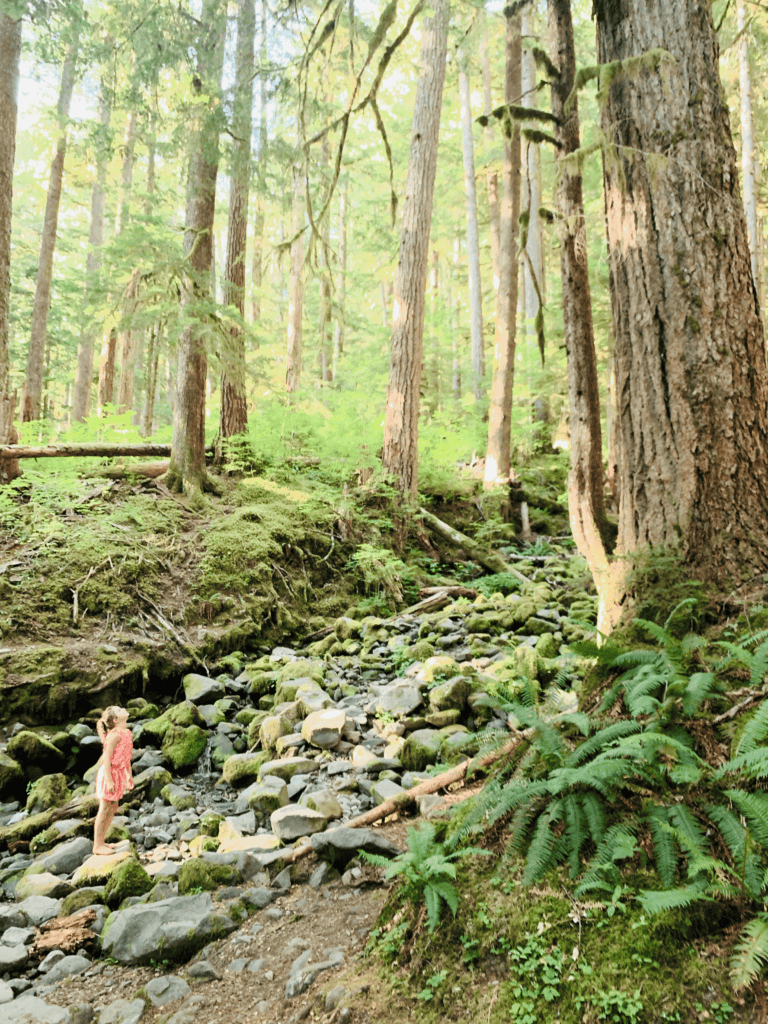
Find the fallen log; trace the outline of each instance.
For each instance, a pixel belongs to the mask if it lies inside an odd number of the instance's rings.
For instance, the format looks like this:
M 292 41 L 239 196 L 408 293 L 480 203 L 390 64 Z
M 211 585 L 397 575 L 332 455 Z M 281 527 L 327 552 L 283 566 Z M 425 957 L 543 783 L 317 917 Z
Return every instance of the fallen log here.
M 0 459 L 50 458 L 57 457 L 83 457 L 87 456 L 104 457 L 131 456 L 160 456 L 171 457 L 171 444 L 136 443 L 120 444 L 95 442 L 93 443 L 51 444 L 37 447 L 21 445 L 0 445 Z M 205 449 L 212 454 L 214 448 Z
M 161 460 L 163 461 L 127 464 L 115 464 L 93 470 L 92 476 L 103 477 L 114 480 L 124 479 L 131 476 L 138 476 L 155 479 L 165 474 L 169 466 L 169 460 Z
M 383 803 L 345 824 L 345 828 L 357 828 L 364 827 L 398 812 L 415 802 L 419 797 L 435 793 L 439 790 L 464 779 L 469 768 L 473 763 L 470 759 L 422 783 Z M 534 730 L 530 729 L 518 733 L 503 748 L 482 758 L 473 768 L 477 769 L 486 768 L 514 752 L 520 742 L 530 736 Z M 292 864 L 310 854 L 314 848 L 309 844 L 305 844 L 280 859 L 287 864 Z
M 470 538 L 441 520 L 423 508 L 419 508 L 425 523 L 431 530 L 462 549 L 475 561 L 494 573 L 508 573 L 525 583 L 533 582 L 520 572 L 499 555 L 495 553 L 487 551 Z

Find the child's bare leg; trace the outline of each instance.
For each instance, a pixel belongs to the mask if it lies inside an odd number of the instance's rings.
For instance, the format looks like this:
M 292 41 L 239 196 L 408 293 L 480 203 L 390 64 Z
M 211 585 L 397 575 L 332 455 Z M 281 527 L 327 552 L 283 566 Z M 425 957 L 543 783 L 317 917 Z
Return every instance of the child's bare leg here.
M 116 807 L 116 803 L 104 800 L 101 800 L 94 826 L 94 836 L 93 853 L 98 855 L 108 854 L 112 852 L 112 848 L 105 843 L 105 838 L 115 813 Z

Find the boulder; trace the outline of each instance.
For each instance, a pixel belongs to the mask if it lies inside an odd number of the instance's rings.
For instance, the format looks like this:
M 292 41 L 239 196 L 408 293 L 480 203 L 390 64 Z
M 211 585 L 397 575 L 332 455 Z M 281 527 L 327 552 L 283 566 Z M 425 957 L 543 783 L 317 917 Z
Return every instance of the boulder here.
M 281 844 L 277 836 L 270 834 L 260 834 L 262 835 L 235 837 L 224 840 L 218 848 L 218 852 L 225 853 L 248 851 L 267 852 L 278 849 Z
M 210 894 L 204 893 L 199 895 L 174 897 L 149 904 L 138 904 L 115 913 L 108 918 L 102 933 L 102 951 L 105 956 L 112 956 L 122 964 L 145 964 L 153 959 L 186 960 L 205 945 L 224 937 L 237 928 L 237 924 L 226 915 L 215 912 Z
M 195 765 L 205 749 L 207 741 L 207 734 L 204 729 L 196 725 L 183 726 L 171 725 L 166 732 L 163 739 L 162 748 L 163 753 L 175 770 L 191 767 Z
M 66 775 L 59 773 L 48 775 L 44 775 L 33 783 L 29 791 L 26 806 L 28 812 L 33 813 L 55 807 L 61 807 L 71 799 L 72 794 L 67 785 Z
M 263 762 L 259 770 L 259 779 L 263 780 L 266 776 L 275 776 L 289 782 L 296 774 L 308 774 L 319 770 L 320 764 L 313 760 L 299 756 L 278 759 Z
M 346 715 L 344 711 L 330 708 L 313 712 L 306 718 L 302 725 L 301 736 L 311 745 L 324 750 L 336 746 L 341 738 L 342 732 L 346 723 Z
M 77 889 L 65 898 L 61 906 L 61 916 L 66 917 L 71 915 L 82 909 L 95 904 L 102 904 L 104 900 L 104 893 L 105 887 L 99 886 L 100 887 L 83 888 Z
M 49 872 L 55 875 L 65 874 L 70 876 L 92 854 L 92 840 L 84 835 L 59 844 L 51 851 L 38 858 L 32 867 L 40 871 Z
M 396 682 L 385 690 L 377 700 L 375 706 L 376 711 L 397 717 L 405 717 L 422 705 L 422 697 L 418 688 L 410 683 L 402 682 Z
M 120 864 L 133 856 L 130 850 L 125 848 L 108 855 L 92 855 L 78 868 L 72 878 L 72 884 L 77 888 L 86 886 L 90 887 L 107 883 L 112 874 Z
M 420 771 L 439 762 L 440 747 L 444 737 L 441 731 L 433 729 L 420 729 L 411 733 L 407 738 L 400 753 L 400 759 L 404 767 L 412 771 Z
M 226 717 L 223 711 L 214 704 L 206 704 L 202 705 L 197 705 L 199 711 L 208 729 L 212 729 L 221 723 L 225 721 Z
M 215 733 L 211 745 L 211 761 L 212 765 L 221 770 L 225 762 L 236 753 L 236 749 L 232 741 L 228 736 L 221 733 Z
M 324 830 L 327 826 L 327 819 L 320 813 L 305 807 L 290 804 L 273 812 L 270 818 L 271 828 L 275 835 L 284 842 L 289 842 Z
M 308 794 L 303 794 L 299 801 L 299 805 L 321 813 L 325 819 L 329 821 L 339 819 L 343 817 L 343 810 L 338 800 L 333 792 L 327 789 L 321 789 Z M 287 800 L 287 790 L 286 792 L 286 802 Z
M 430 708 L 436 712 L 455 710 L 461 711 L 465 705 L 471 689 L 469 680 L 465 676 L 457 675 L 431 689 L 429 695 Z
M 277 677 L 278 689 L 287 682 L 295 680 L 309 678 L 319 684 L 323 684 L 325 677 L 325 666 L 322 661 L 310 659 L 296 659 L 284 665 L 279 671 Z
M 225 685 L 223 681 L 211 679 L 205 676 L 191 673 L 184 676 L 182 682 L 186 699 L 197 705 L 204 704 L 213 704 L 216 700 L 225 696 Z
M 200 830 L 203 835 L 214 837 L 218 835 L 220 824 L 224 819 L 222 815 L 213 811 L 209 811 L 200 819 Z
M 82 955 L 74 954 L 72 955 L 66 955 L 55 963 L 46 974 L 45 980 L 46 984 L 55 984 L 67 977 L 79 974 L 90 968 L 93 965 L 90 959 Z
M 29 777 L 29 769 L 33 767 L 42 770 L 44 774 L 55 772 L 63 765 L 64 757 L 59 749 L 41 736 L 30 731 L 23 730 L 10 739 L 7 746 L 7 755 L 20 765 L 25 774 Z
M 438 655 L 426 659 L 418 675 L 422 679 L 428 683 L 432 683 L 437 680 L 450 678 L 461 674 L 461 666 L 451 657 L 444 655 Z
M 183 863 L 179 870 L 178 879 L 178 890 L 181 897 L 195 890 L 211 891 L 223 885 L 235 885 L 241 880 L 239 872 L 234 866 L 227 864 L 214 864 L 200 858 L 193 858 Z
M 189 984 L 180 977 L 172 975 L 167 975 L 150 980 L 144 989 L 149 1000 L 154 1007 L 160 1007 L 179 999 L 186 997 L 191 991 Z
M 404 793 L 406 791 L 395 782 L 388 779 L 382 779 L 373 785 L 371 789 L 371 796 L 377 806 Z
M 171 783 L 163 787 L 161 794 L 164 800 L 178 810 L 183 811 L 195 806 L 196 802 L 196 797 L 191 791 L 183 787 Z
M 24 969 L 29 957 L 29 950 L 22 942 L 13 946 L 0 944 L 0 972 L 4 973 L 7 972 L 14 973 Z
M 163 788 L 172 782 L 172 776 L 166 769 L 159 766 L 152 766 L 143 771 L 134 778 L 135 788 L 143 788 L 146 798 L 151 802 L 161 795 Z
M 62 901 L 51 897 L 41 896 L 31 896 L 18 905 L 18 910 L 22 913 L 29 924 L 36 927 L 60 915 Z
M 67 1009 L 47 1003 L 46 1001 L 36 996 L 23 993 L 10 1003 L 3 1005 L 2 1016 L 3 1024 L 65 1024 L 69 1019 L 69 1014 Z
M 247 789 L 248 795 L 247 802 L 250 809 L 254 811 L 259 818 L 264 818 L 270 815 L 274 811 L 288 804 L 289 799 L 286 785 L 284 781 L 273 776 L 267 776 L 264 781 L 256 783 Z
M 357 829 L 341 826 L 313 835 L 310 841 L 319 858 L 341 871 L 362 850 L 369 853 L 377 854 L 391 859 L 403 853 L 398 847 L 372 829 Z
M 142 726 L 142 735 L 145 741 L 154 742 L 155 745 L 160 745 L 171 726 L 186 727 L 194 725 L 201 727 L 205 726 L 205 721 L 195 705 L 190 701 L 186 701 L 170 707 L 157 718 L 146 722 Z
M 310 681 L 301 684 L 296 691 L 295 700 L 298 706 L 301 717 L 305 717 L 316 711 L 335 707 L 335 703 L 329 695 L 315 681 Z
M 54 899 L 58 899 L 68 896 L 72 891 L 73 887 L 69 882 L 63 881 L 55 875 L 49 872 L 41 872 L 33 874 L 26 875 L 19 879 L 15 891 L 16 899 L 22 901 L 29 897 L 38 896 L 50 897 Z
M 269 750 L 274 748 L 278 738 L 293 733 L 293 724 L 287 717 L 280 715 L 270 715 L 263 720 L 259 728 L 259 740 L 263 750 Z
M 23 792 L 25 783 L 23 770 L 17 761 L 4 752 L 0 750 L 0 797 L 14 796 Z
M 261 770 L 264 764 L 268 759 L 268 754 L 262 751 L 257 753 L 234 754 L 225 761 L 222 770 L 222 780 L 230 784 L 242 786 L 250 783 L 260 776 Z

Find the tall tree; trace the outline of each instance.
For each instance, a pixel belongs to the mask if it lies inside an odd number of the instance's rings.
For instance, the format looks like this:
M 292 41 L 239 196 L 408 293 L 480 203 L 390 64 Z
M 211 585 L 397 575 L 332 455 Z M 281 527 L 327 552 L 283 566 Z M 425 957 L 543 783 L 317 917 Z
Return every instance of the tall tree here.
M 620 508 L 618 550 L 629 555 L 643 547 L 675 549 L 696 578 L 728 589 L 768 571 L 768 372 L 734 149 L 718 71 L 718 45 L 710 7 L 695 0 L 663 0 L 651 7 L 641 0 L 596 3 L 598 60 L 614 69 L 602 115 L 607 147 L 604 172 L 616 356 L 617 395 L 620 438 Z
M 538 332 L 540 340 L 543 334 L 537 330 L 544 287 L 543 244 L 542 222 L 539 213 L 542 203 L 542 186 L 540 144 L 526 137 L 523 146 L 522 170 L 523 176 L 523 191 L 522 202 L 523 214 L 526 219 L 524 252 L 522 264 L 523 298 L 527 335 Z M 521 30 L 524 41 L 528 40 L 527 45 L 523 45 L 521 60 L 521 102 L 524 107 L 533 108 L 537 107 L 537 78 L 531 42 L 533 33 L 533 13 L 530 4 L 523 9 L 521 17 Z M 541 356 L 543 362 L 544 354 L 542 346 Z
M 739 34 L 740 110 L 742 161 L 742 184 L 752 270 L 759 296 L 761 277 L 758 272 L 758 227 L 756 193 L 756 151 L 753 126 L 751 73 L 749 55 L 749 40 L 745 0 L 737 0 L 737 26 Z
M 475 398 L 479 401 L 482 396 L 482 383 L 485 372 L 485 355 L 484 350 L 479 238 L 475 173 L 474 148 L 469 80 L 466 65 L 459 71 L 459 85 L 466 212 L 467 232 L 467 251 L 470 307 L 470 329 L 473 387 Z
M 486 178 L 486 186 L 488 198 L 490 226 L 489 224 L 491 247 L 494 290 L 498 289 L 499 279 L 500 216 L 498 186 L 498 175 L 495 162 L 489 157 L 494 148 L 496 133 L 489 120 L 484 128 L 487 165 Z M 494 108 L 487 35 L 487 21 L 483 10 L 481 11 L 482 21 L 480 47 L 480 54 L 484 104 L 484 110 L 487 117 Z
M 15 155 L 22 25 L 21 10 L 16 17 L 5 11 L 0 14 L 0 444 L 16 444 L 17 436 L 14 426 L 15 396 L 9 392 L 10 377 L 9 356 L 10 334 L 11 246 L 13 177 Z M 0 483 L 6 483 L 21 475 L 17 460 L 0 460 Z
M 518 289 L 517 227 L 520 201 L 520 124 L 507 115 L 503 120 L 504 148 L 502 171 L 502 197 L 500 213 L 499 284 L 497 296 L 493 371 L 489 414 L 488 443 L 484 474 L 484 486 L 492 487 L 509 479 L 511 464 L 511 426 Z M 505 104 L 515 104 L 519 98 L 521 81 L 521 56 L 520 15 L 509 12 L 506 18 L 505 47 Z
M 581 164 L 575 154 L 580 146 L 578 103 L 575 91 L 576 61 L 570 0 L 548 0 L 548 12 L 551 59 L 553 66 L 550 70 L 552 113 L 556 119 L 553 133 L 557 147 L 557 181 L 555 201 L 559 233 L 564 335 L 567 357 L 570 437 L 569 514 L 572 532 L 579 552 L 586 558 L 599 586 L 603 586 L 608 570 L 605 544 L 606 532 L 604 511 L 602 449 L 600 406 L 587 257 L 586 224 L 584 213 Z
M 83 321 L 80 334 L 72 410 L 72 416 L 75 421 L 84 421 L 88 414 L 91 394 L 93 372 L 94 346 L 98 331 L 94 308 L 100 289 L 104 232 L 106 182 L 110 148 L 108 135 L 112 108 L 111 87 L 103 72 L 101 82 L 99 100 L 99 127 L 96 139 L 96 168 L 92 187 L 88 247 L 86 267 Z M 111 402 L 112 383 L 110 379 L 109 392 Z M 113 337 L 113 353 L 115 341 Z M 99 396 L 101 406 L 101 390 Z
M 338 233 L 338 290 L 336 306 L 336 316 L 334 326 L 332 368 L 332 379 L 337 380 L 340 360 L 344 351 L 345 333 L 345 312 L 347 279 L 347 208 L 348 180 L 346 176 L 342 181 L 339 190 Z
M 293 166 L 293 181 L 291 215 L 291 234 L 288 299 L 286 389 L 289 393 L 297 391 L 300 385 L 302 362 L 304 293 L 304 241 L 305 195 L 303 167 L 298 155 Z
M 120 332 L 119 338 L 120 352 L 120 370 L 118 382 L 117 411 L 123 413 L 133 410 L 135 368 L 138 344 L 138 336 L 130 321 L 138 299 L 140 272 L 134 268 L 124 296 L 123 313 L 128 323 Z M 131 214 L 131 199 L 133 187 L 137 125 L 137 114 L 134 107 L 128 111 L 122 152 L 123 157 L 121 181 L 115 237 L 117 238 L 126 230 Z M 114 348 L 112 348 L 112 360 L 114 369 Z M 111 394 L 106 400 L 111 402 Z
M 214 487 L 205 469 L 205 415 L 207 360 L 206 344 L 217 173 L 219 164 L 220 100 L 226 20 L 223 0 L 204 0 L 195 47 L 195 72 L 192 79 L 193 94 L 197 100 L 197 118 L 191 143 L 184 244 L 188 265 L 182 292 L 182 315 L 184 324 L 177 348 L 177 389 L 174 416 L 172 451 L 168 474 L 169 488 L 197 492 Z
M 405 196 L 403 207 L 399 257 L 394 293 L 394 312 L 382 462 L 386 471 L 393 475 L 400 491 L 415 497 L 418 479 L 418 417 L 423 358 L 423 338 L 429 242 L 447 47 L 448 9 L 446 0 L 433 0 L 432 17 L 423 24 L 418 77 Z
M 54 256 L 67 143 L 69 113 L 74 86 L 80 33 L 80 11 L 75 10 L 71 26 L 71 35 L 62 69 L 57 109 L 59 132 L 51 165 L 41 241 L 29 343 L 23 413 L 24 422 L 40 418 L 47 325 L 50 306 Z
M 253 227 L 253 237 L 251 305 L 251 322 L 256 325 L 261 317 L 261 308 L 263 280 L 263 240 L 265 220 L 264 206 L 266 201 L 266 178 L 268 154 L 267 105 L 267 22 L 268 4 L 267 0 L 261 0 L 260 21 L 261 25 L 260 38 L 259 71 L 259 121 L 256 214 Z
M 227 253 L 224 277 L 224 302 L 236 308 L 240 322 L 233 322 L 223 348 L 221 390 L 220 432 L 224 438 L 243 433 L 247 427 L 246 379 L 245 370 L 246 360 L 245 337 L 242 325 L 245 309 L 245 268 L 251 160 L 251 147 L 255 18 L 254 0 L 239 0 L 236 48 L 232 133 L 233 137 L 228 220 Z

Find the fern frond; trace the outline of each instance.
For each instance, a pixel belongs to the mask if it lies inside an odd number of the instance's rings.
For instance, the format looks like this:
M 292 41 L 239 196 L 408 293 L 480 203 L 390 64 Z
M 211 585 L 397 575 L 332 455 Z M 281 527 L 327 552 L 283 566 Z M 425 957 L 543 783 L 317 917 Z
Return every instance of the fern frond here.
M 768 640 L 765 640 L 755 651 L 753 663 L 751 668 L 750 685 L 754 688 L 762 686 L 768 667 Z
M 699 881 L 676 889 L 659 891 L 645 890 L 638 893 L 638 899 L 645 912 L 649 914 L 655 914 L 674 909 L 688 906 L 697 901 L 704 900 L 711 901 L 712 897 L 708 893 L 708 887 L 705 881 Z
M 714 779 L 720 779 L 730 773 L 738 773 L 746 778 L 756 779 L 768 776 L 768 747 L 757 747 L 756 749 L 743 753 L 723 764 L 714 774 Z
M 439 894 L 433 885 L 428 885 L 424 890 L 425 901 L 427 910 L 428 928 L 429 932 L 434 932 L 438 925 L 440 914 L 440 899 Z
M 593 792 L 579 794 L 579 799 L 583 809 L 592 842 L 597 846 L 605 834 L 606 824 L 606 813 L 604 801 L 597 793 Z
M 509 849 L 516 852 L 521 850 L 530 836 L 530 825 L 543 806 L 539 800 L 520 807 L 513 817 L 510 828 Z
M 639 650 L 627 651 L 617 656 L 612 663 L 612 667 L 636 667 L 642 665 L 656 665 L 659 661 L 659 652 L 655 649 L 637 649 Z
M 753 751 L 761 744 L 768 734 L 768 701 L 764 701 L 747 723 L 735 752 L 737 755 Z
M 578 873 L 580 864 L 580 852 L 584 844 L 589 837 L 588 825 L 581 802 L 577 795 L 569 795 L 563 799 L 563 809 L 566 826 L 564 835 L 565 855 L 571 870 L 571 877 L 575 878 Z
M 669 630 L 670 625 L 677 614 L 681 609 L 687 606 L 695 606 L 696 602 L 696 598 L 686 598 L 681 600 L 670 613 L 665 622 L 664 627 L 665 632 Z
M 706 646 L 708 642 L 706 638 L 702 636 L 693 633 L 689 633 L 684 638 L 681 644 L 681 650 L 684 655 L 688 656 L 696 650 Z
M 597 864 L 608 863 L 626 858 L 634 853 L 635 847 L 635 826 L 630 823 L 619 823 L 611 826 L 605 834 L 596 851 L 595 860 Z
M 459 898 L 457 890 L 450 882 L 444 881 L 436 881 L 429 884 L 445 902 L 450 909 L 454 917 L 458 911 L 459 903 Z
M 672 824 L 684 838 L 691 853 L 695 853 L 700 856 L 706 856 L 708 849 L 704 831 L 688 807 L 684 804 L 677 804 L 669 809 L 669 819 Z
M 551 824 L 562 816 L 562 805 L 560 801 L 556 801 L 547 811 L 539 817 L 534 835 L 528 850 L 522 881 L 522 886 L 530 886 L 544 875 L 555 864 L 556 838 L 550 828 Z
M 749 986 L 758 976 L 762 968 L 768 961 L 768 915 L 760 914 L 748 923 L 741 933 L 740 938 L 734 949 L 730 962 L 730 974 L 733 987 L 737 992 Z
M 731 789 L 725 791 L 725 795 L 732 801 L 747 821 L 753 836 L 764 847 L 768 847 L 768 796 L 760 794 Z
M 591 728 L 591 721 L 588 715 L 582 712 L 573 712 L 571 713 L 564 713 L 557 716 L 557 720 L 559 724 L 569 724 L 573 725 L 586 737 L 588 736 Z
M 563 767 L 568 768 L 574 767 L 613 744 L 623 737 L 641 732 L 643 727 L 641 723 L 629 720 L 624 720 L 613 724 L 599 731 L 579 745 L 563 762 Z
M 691 716 L 695 715 L 703 703 L 709 696 L 716 681 L 715 673 L 705 672 L 698 672 L 691 676 L 685 689 L 682 700 L 682 707 L 684 714 Z
M 675 871 L 679 860 L 674 838 L 668 829 L 669 821 L 668 809 L 654 804 L 648 811 L 645 816 L 653 838 L 655 865 L 664 886 L 669 889 L 673 887 Z

